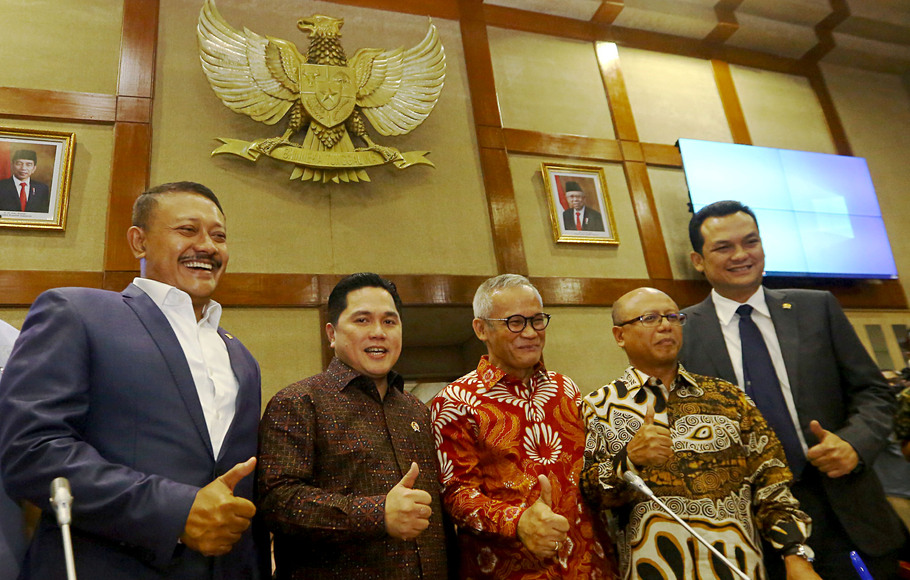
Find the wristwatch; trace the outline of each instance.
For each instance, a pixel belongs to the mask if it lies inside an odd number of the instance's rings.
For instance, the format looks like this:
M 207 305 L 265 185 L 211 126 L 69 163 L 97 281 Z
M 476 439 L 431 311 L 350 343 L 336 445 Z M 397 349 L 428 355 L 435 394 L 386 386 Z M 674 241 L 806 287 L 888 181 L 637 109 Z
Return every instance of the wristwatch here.
M 797 556 L 805 560 L 810 564 L 814 562 L 815 558 L 814 551 L 808 546 L 804 544 L 795 544 L 786 549 L 782 552 L 782 556 L 785 557 L 793 555 Z

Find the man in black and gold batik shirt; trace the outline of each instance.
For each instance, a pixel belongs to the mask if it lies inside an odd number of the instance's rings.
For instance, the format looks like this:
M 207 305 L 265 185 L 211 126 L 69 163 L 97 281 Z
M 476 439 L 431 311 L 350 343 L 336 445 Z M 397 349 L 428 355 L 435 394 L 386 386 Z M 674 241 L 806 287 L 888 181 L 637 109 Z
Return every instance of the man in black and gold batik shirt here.
M 622 480 L 625 471 L 637 473 L 661 499 L 751 579 L 767 579 L 762 559 L 762 538 L 783 555 L 789 579 L 818 578 L 811 567 L 811 554 L 804 545 L 811 523 L 789 491 L 791 475 L 780 443 L 752 402 L 737 387 L 722 380 L 686 372 L 677 362 L 685 316 L 665 293 L 645 287 L 624 295 L 613 306 L 613 335 L 632 363 L 623 376 L 585 397 L 582 405 L 587 431 L 582 491 L 608 526 L 616 542 L 622 578 L 734 578 L 733 574 L 683 527 L 655 503 Z

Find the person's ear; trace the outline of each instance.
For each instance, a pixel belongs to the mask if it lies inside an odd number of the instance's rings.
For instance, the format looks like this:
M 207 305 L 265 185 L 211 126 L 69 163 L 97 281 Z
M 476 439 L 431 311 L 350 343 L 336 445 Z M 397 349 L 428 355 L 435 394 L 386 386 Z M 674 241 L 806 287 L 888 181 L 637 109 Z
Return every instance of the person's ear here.
M 146 238 L 145 231 L 141 228 L 137 226 L 132 226 L 128 229 L 127 236 L 129 246 L 135 258 L 140 259 L 145 258 L 146 254 Z
M 332 323 L 327 323 L 325 327 L 325 331 L 328 339 L 330 348 L 335 348 L 335 329 Z
M 475 334 L 480 341 L 486 342 L 486 336 L 488 328 L 486 322 L 479 318 L 474 318 L 472 324 Z
M 618 326 L 613 326 L 612 330 L 614 338 L 619 346 L 622 347 L 624 346 L 624 327 Z
M 690 254 L 690 259 L 695 270 L 703 274 L 705 269 L 704 264 L 704 257 L 699 253 L 693 250 Z

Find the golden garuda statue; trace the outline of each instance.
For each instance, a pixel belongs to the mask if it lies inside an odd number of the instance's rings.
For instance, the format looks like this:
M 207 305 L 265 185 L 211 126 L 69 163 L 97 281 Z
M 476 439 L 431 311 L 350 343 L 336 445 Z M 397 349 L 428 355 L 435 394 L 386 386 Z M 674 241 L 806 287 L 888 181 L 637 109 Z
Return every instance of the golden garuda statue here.
M 213 0 L 205 0 L 200 13 L 197 30 L 202 67 L 214 91 L 227 107 L 268 125 L 275 125 L 290 112 L 287 128 L 282 136 L 248 142 L 236 139 L 219 138 L 222 143 L 212 154 L 230 153 L 255 161 L 262 154 L 295 164 L 291 179 L 343 182 L 370 181 L 364 168 L 392 162 L 398 169 L 417 164 L 433 165 L 425 156 L 427 151 L 401 152 L 394 148 L 376 144 L 367 133 L 366 119 L 379 134 L 386 136 L 407 134 L 421 124 L 433 110 L 442 89 L 445 75 L 445 54 L 435 26 L 430 21 L 424 41 L 409 49 L 359 49 L 349 61 L 340 42 L 341 19 L 320 15 L 298 19 L 297 26 L 302 31 L 309 32 L 310 44 L 304 57 L 292 42 L 255 33 L 246 28 L 240 31 L 230 26 L 217 11 Z M 290 140 L 294 134 L 306 130 L 302 145 Z M 361 140 L 365 147 L 355 147 L 352 136 Z

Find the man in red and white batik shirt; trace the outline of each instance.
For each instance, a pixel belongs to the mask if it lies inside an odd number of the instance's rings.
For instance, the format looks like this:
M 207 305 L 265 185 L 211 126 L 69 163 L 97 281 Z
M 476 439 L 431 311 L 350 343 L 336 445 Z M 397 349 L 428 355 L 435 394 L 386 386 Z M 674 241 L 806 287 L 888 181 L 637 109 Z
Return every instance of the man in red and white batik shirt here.
M 474 330 L 489 352 L 482 357 L 476 370 L 448 385 L 433 401 L 432 415 L 443 489 L 443 504 L 457 525 L 461 556 L 460 574 L 463 579 L 590 579 L 613 578 L 616 568 L 611 545 L 602 540 L 578 487 L 583 462 L 585 433 L 579 410 L 580 392 L 570 378 L 547 370 L 541 361 L 549 315 L 542 312 L 542 300 L 537 290 L 522 276 L 507 274 L 489 279 L 480 286 L 474 298 Z

